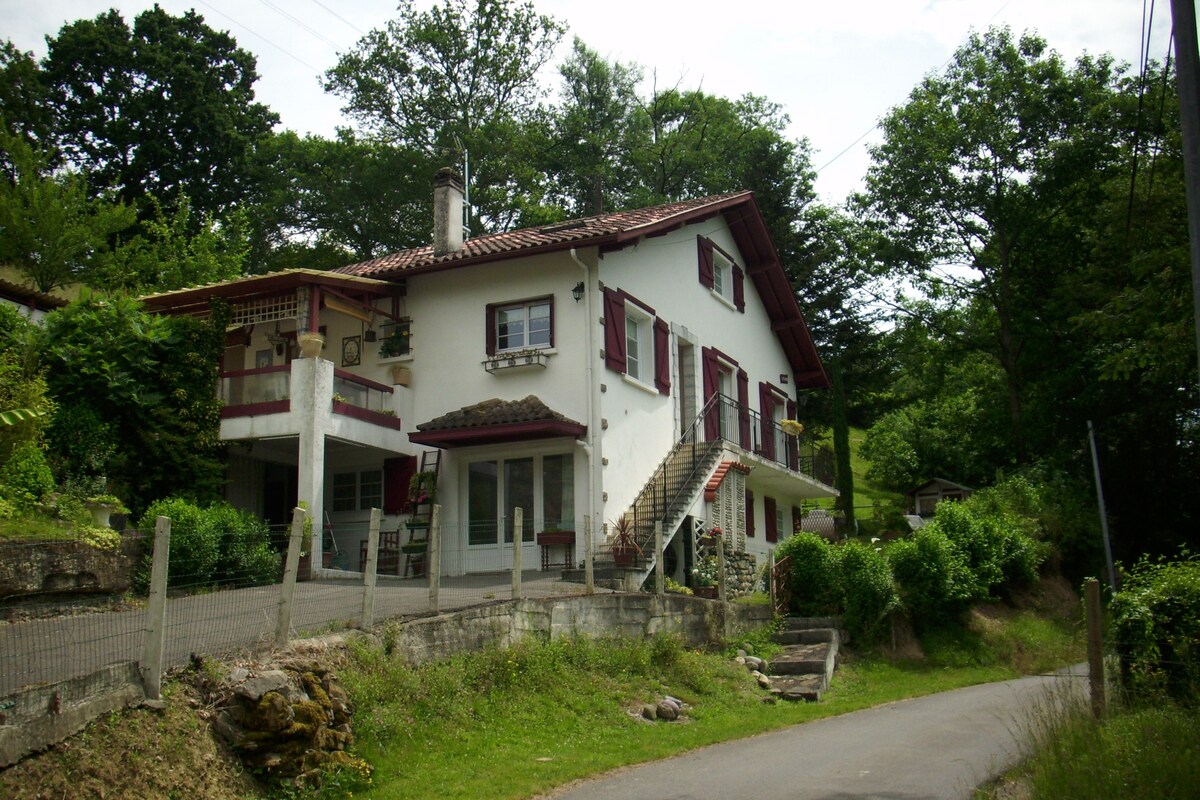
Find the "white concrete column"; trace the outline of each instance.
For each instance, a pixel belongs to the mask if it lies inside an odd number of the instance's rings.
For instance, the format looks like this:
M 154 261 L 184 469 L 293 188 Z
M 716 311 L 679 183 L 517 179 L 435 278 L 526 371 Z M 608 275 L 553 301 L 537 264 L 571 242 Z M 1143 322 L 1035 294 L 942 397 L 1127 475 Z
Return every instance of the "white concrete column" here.
M 313 521 L 311 549 L 313 565 L 320 565 L 322 545 L 325 450 L 325 436 L 332 428 L 332 402 L 334 367 L 332 362 L 319 358 L 304 358 L 294 360 L 291 365 L 291 400 L 293 413 L 299 422 L 298 451 L 298 500 L 305 503 Z

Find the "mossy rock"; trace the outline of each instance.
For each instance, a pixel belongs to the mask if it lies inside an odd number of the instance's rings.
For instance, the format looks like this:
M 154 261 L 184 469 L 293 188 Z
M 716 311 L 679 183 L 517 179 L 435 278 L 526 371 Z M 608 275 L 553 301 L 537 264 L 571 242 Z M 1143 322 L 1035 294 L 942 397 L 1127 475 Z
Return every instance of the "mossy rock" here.
M 271 691 L 264 694 L 247 717 L 245 727 L 255 731 L 282 731 L 289 727 L 294 721 L 294 713 L 291 705 L 284 695 L 275 691 Z

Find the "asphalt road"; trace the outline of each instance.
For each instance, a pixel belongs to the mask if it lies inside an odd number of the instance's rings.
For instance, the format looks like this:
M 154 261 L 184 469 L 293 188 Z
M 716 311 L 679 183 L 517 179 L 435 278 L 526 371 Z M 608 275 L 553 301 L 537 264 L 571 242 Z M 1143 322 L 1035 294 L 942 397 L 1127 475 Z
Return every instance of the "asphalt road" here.
M 746 739 L 707 747 L 678 757 L 633 767 L 547 795 L 554 800 L 731 800 L 844 800 L 848 798 L 878 798 L 882 800 L 954 800 L 971 797 L 974 788 L 1000 774 L 1019 760 L 1019 742 L 1026 711 L 1060 700 L 1067 692 L 1086 692 L 1086 665 L 1078 665 L 1069 675 L 1034 677 L 977 686 L 889 704 Z

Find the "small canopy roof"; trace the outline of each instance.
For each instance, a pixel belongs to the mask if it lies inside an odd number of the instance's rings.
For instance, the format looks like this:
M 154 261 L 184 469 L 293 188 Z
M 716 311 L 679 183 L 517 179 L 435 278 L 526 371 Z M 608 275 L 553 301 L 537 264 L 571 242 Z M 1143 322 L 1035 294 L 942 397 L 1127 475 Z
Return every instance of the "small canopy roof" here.
M 552 410 L 535 396 L 531 395 L 521 400 L 507 401 L 495 398 L 454 411 L 417 425 L 417 432 L 408 434 L 411 442 L 433 447 L 449 448 L 563 437 L 582 438 L 586 433 L 587 427 Z

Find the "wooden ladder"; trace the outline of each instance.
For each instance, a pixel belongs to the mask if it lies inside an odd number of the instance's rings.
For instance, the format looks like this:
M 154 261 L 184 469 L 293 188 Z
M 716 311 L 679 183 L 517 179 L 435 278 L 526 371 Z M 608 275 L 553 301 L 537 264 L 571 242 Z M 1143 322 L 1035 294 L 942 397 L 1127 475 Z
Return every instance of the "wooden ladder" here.
M 409 531 L 409 545 L 424 543 L 427 549 L 432 515 L 433 495 L 427 501 L 414 504 L 412 515 L 407 524 Z M 427 562 L 427 550 L 408 547 L 405 551 L 405 563 L 402 577 L 408 577 L 411 571 L 413 577 L 420 577 Z M 441 450 L 426 450 L 421 453 L 419 473 L 433 472 L 432 486 L 436 487 L 440 471 Z

